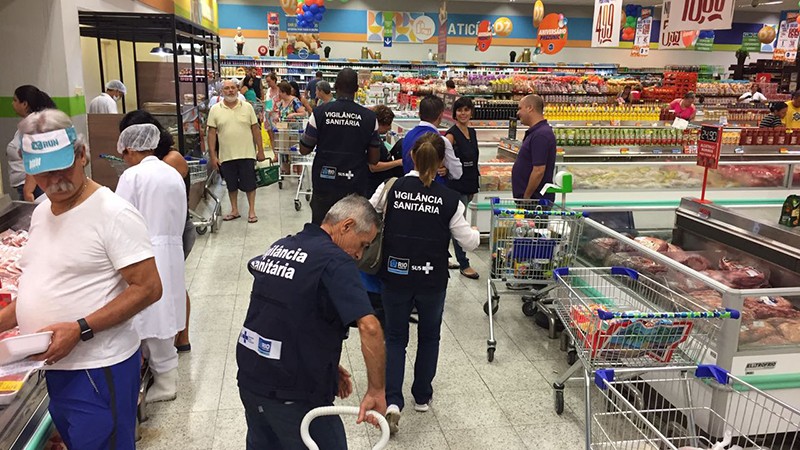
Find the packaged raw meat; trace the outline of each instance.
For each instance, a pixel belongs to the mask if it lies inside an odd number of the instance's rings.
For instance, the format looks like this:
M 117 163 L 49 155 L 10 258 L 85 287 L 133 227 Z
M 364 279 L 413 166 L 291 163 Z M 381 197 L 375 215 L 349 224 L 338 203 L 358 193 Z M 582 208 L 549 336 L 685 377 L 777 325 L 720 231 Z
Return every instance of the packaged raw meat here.
M 705 304 L 712 309 L 717 309 L 722 308 L 723 301 L 722 297 L 720 293 L 714 290 L 708 289 L 691 292 L 691 297 Z
M 684 250 L 680 247 L 671 243 L 669 243 L 666 251 L 669 252 L 677 252 L 682 251 Z
M 793 318 L 800 317 L 800 311 L 796 310 L 790 301 L 782 297 L 778 296 L 770 297 L 766 295 L 761 297 L 749 297 L 744 299 L 744 309 L 752 314 L 759 319 L 765 319 L 774 317 L 787 318 Z
M 742 320 L 742 325 L 739 332 L 739 345 L 752 344 L 756 342 L 760 342 L 764 340 L 777 337 L 778 338 L 785 343 L 785 341 L 776 327 L 772 323 L 765 320 Z
M 669 244 L 665 241 L 661 239 L 650 237 L 645 237 L 641 236 L 634 238 L 636 242 L 650 249 L 658 252 L 662 252 L 667 250 Z
M 619 247 L 619 242 L 612 238 L 604 238 L 600 237 L 592 240 L 585 244 L 584 249 L 584 253 L 590 258 L 596 261 L 604 261 L 611 253 L 615 253 Z
M 766 281 L 764 273 L 751 268 L 747 269 L 733 270 L 706 270 L 699 272 L 732 288 L 739 289 L 748 289 L 761 287 Z
M 605 260 L 603 265 L 612 266 L 619 266 L 631 268 L 641 273 L 649 275 L 653 275 L 667 272 L 667 267 L 657 263 L 651 259 L 636 255 L 632 255 L 623 253 L 609 255 Z
M 800 343 L 800 320 L 796 319 L 785 319 L 776 326 L 776 327 L 784 338 L 791 343 Z
M 710 261 L 703 256 L 695 253 L 691 253 L 680 250 L 678 251 L 671 251 L 663 252 L 664 255 L 697 271 L 707 270 L 710 266 Z
M 688 293 L 693 293 L 696 291 L 708 290 L 708 285 L 692 276 L 686 276 L 681 273 L 673 272 L 671 276 L 669 276 L 670 282 L 670 286 L 675 289 Z

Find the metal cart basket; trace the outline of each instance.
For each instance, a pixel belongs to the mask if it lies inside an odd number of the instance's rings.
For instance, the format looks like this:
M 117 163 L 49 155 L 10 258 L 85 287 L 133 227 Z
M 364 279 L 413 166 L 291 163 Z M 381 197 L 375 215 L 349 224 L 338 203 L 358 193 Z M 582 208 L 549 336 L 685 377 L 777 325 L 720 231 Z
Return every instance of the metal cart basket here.
M 487 284 L 487 301 L 484 305 L 484 312 L 489 316 L 489 338 L 487 342 L 487 357 L 489 362 L 493 361 L 496 345 L 494 334 L 494 315 L 498 310 L 500 293 L 506 292 L 498 290 L 497 282 L 509 283 L 518 289 L 533 289 L 539 287 L 535 292 L 536 297 L 541 297 L 554 288 L 553 270 L 558 267 L 569 266 L 574 262 L 583 225 L 584 213 L 568 211 L 556 206 L 535 204 L 530 200 L 519 200 L 492 198 L 490 245 L 492 256 L 491 271 Z M 534 300 L 523 303 L 523 312 L 527 315 L 532 315 L 528 308 L 534 306 Z
M 701 365 L 692 367 L 651 369 L 644 373 L 635 369 L 597 370 L 595 383 L 599 389 L 595 389 L 606 406 L 606 410 L 592 415 L 592 450 L 630 449 L 674 450 L 683 449 L 757 449 L 786 450 L 800 447 L 800 411 L 715 366 Z M 671 403 L 655 392 L 664 390 L 680 391 L 680 402 Z M 630 392 L 648 392 L 647 399 L 638 402 L 630 396 Z
M 711 310 L 704 304 L 680 294 L 666 286 L 632 269 L 624 267 L 604 268 L 558 268 L 553 272 L 559 286 L 554 306 L 574 347 L 572 366 L 553 383 L 557 415 L 563 413 L 565 383 L 578 372 L 582 371 L 585 390 L 585 415 L 588 432 L 591 426 L 590 375 L 599 369 L 618 368 L 633 368 L 642 370 L 652 368 L 698 365 L 714 343 L 714 339 L 721 326 L 721 319 L 740 317 L 736 310 Z M 587 433 L 587 450 L 591 434 Z
M 278 184 L 280 190 L 283 188 L 283 181 L 288 178 L 296 178 L 300 179 L 302 169 L 297 163 L 303 160 L 304 156 L 299 153 L 300 145 L 300 139 L 304 130 L 304 119 L 288 119 L 274 125 L 273 131 L 274 141 L 272 144 L 280 166 L 280 176 Z

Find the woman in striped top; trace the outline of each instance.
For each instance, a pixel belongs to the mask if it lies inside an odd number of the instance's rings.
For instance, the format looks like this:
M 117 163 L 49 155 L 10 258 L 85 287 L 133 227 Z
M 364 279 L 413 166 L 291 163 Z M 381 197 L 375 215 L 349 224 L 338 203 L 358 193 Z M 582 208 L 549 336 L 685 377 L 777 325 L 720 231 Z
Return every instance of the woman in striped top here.
M 770 105 L 770 113 L 765 116 L 762 120 L 759 126 L 761 128 L 772 128 L 785 126 L 782 121 L 787 113 L 788 106 L 785 102 L 776 102 Z

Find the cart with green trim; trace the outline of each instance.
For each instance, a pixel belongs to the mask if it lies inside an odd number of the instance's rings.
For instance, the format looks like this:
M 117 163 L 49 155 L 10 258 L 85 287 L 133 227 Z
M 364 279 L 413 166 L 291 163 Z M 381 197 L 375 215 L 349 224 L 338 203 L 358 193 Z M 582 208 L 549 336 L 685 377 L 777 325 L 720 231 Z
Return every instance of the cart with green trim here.
M 523 305 L 523 314 L 532 315 L 536 299 L 545 297 L 555 286 L 552 273 L 555 268 L 572 265 L 575 261 L 584 221 L 584 213 L 569 211 L 545 201 L 492 198 L 490 245 L 492 259 L 487 287 L 487 300 L 483 308 L 489 319 L 489 338 L 487 342 L 487 357 L 489 362 L 493 362 L 496 345 L 494 330 L 494 316 L 498 311 L 500 294 L 521 289 L 535 292 Z M 507 285 L 509 290 L 500 291 L 500 283 Z

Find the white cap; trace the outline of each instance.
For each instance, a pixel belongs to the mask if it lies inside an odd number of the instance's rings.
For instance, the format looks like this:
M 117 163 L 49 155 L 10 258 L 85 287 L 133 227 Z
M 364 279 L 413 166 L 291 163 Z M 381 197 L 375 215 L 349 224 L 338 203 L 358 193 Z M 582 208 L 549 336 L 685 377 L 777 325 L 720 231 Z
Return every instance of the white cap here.
M 241 27 L 237 27 L 237 31 L 241 31 Z
M 118 80 L 111 80 L 105 86 L 106 90 L 110 90 L 111 89 L 119 91 L 124 95 L 126 95 L 126 88 L 124 84 L 120 81 Z
M 139 151 L 151 151 L 157 148 L 160 138 L 161 132 L 154 124 L 136 124 L 124 129 L 120 135 L 117 145 L 118 152 L 122 154 L 124 150 Z

